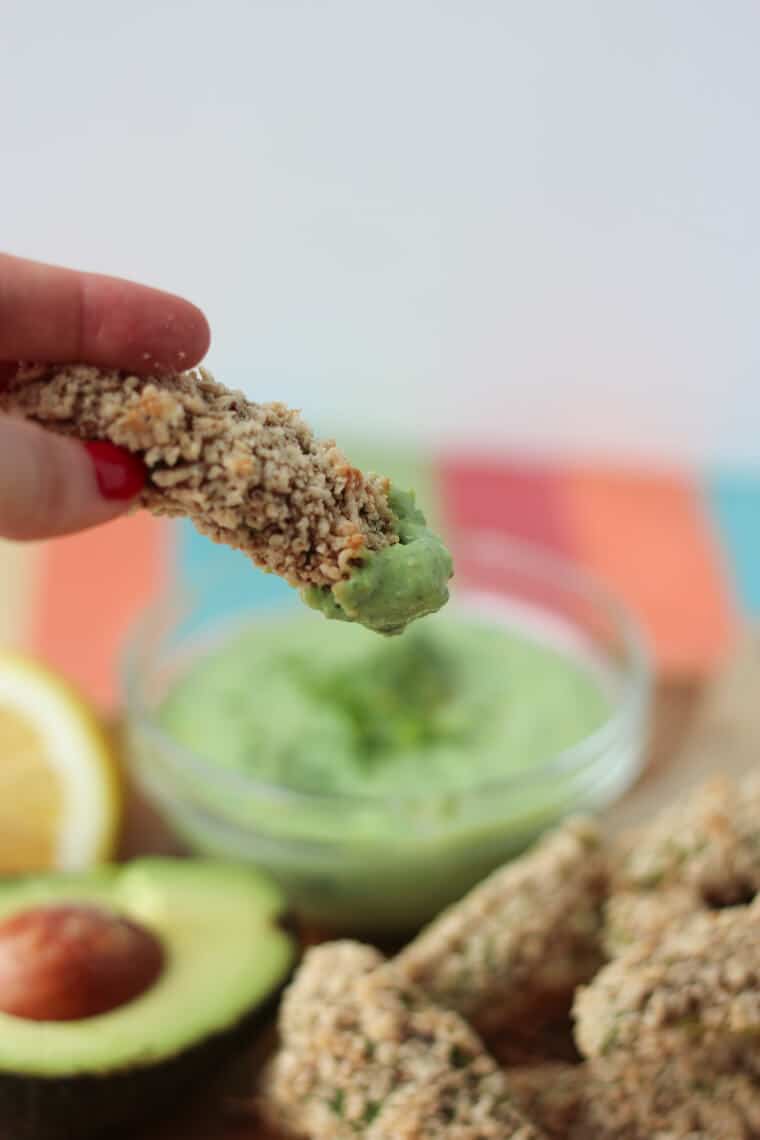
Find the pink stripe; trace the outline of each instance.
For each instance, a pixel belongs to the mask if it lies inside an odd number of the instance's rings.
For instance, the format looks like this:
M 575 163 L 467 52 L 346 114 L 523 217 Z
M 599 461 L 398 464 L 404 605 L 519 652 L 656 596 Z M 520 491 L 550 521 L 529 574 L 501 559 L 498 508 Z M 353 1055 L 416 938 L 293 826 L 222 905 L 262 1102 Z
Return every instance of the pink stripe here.
M 506 461 L 460 457 L 443 459 L 440 466 L 445 516 L 449 528 L 455 533 L 464 529 L 493 531 L 519 538 L 557 552 L 569 552 L 572 547 L 572 537 L 562 512 L 561 477 L 555 470 L 535 464 L 522 464 Z
M 518 562 L 497 546 L 489 548 L 488 554 L 473 546 L 472 537 L 485 533 L 526 543 L 557 554 L 572 556 L 572 536 L 562 511 L 561 476 L 549 467 L 459 457 L 442 461 L 439 473 L 442 486 L 447 538 L 454 557 L 456 582 L 460 585 L 501 594 L 515 594 L 574 618 L 574 606 L 566 595 L 546 581 L 539 583 L 534 577 L 528 578 Z

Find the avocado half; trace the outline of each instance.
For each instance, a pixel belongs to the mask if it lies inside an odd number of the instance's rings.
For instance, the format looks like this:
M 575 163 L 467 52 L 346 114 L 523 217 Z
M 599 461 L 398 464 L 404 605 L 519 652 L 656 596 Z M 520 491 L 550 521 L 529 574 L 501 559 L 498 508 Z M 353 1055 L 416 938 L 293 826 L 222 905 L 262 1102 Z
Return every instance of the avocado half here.
M 158 980 L 140 996 L 115 1010 L 76 1021 L 33 1021 L 0 1012 L 0 1135 L 19 1140 L 82 1140 L 110 1136 L 151 1117 L 226 1058 L 266 1018 L 291 971 L 295 955 L 294 941 L 278 924 L 284 912 L 283 898 L 273 884 L 248 867 L 216 861 L 146 858 L 123 867 L 104 868 L 94 872 L 8 880 L 0 883 L 0 921 L 38 906 L 85 905 L 114 913 L 142 926 L 159 940 L 164 952 L 164 968 Z

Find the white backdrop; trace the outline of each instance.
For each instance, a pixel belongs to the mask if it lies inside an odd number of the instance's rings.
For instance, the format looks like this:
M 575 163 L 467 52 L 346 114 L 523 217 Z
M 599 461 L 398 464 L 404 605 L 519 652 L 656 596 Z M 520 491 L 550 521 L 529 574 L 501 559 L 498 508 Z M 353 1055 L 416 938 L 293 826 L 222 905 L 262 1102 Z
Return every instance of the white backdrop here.
M 128 275 L 183 292 L 206 308 L 216 337 L 210 361 L 221 378 L 262 398 L 281 398 L 303 407 L 325 426 L 478 444 L 703 460 L 760 458 L 760 2 L 756 0 L 220 0 L 127 0 L 0 0 L 0 246 L 12 252 Z

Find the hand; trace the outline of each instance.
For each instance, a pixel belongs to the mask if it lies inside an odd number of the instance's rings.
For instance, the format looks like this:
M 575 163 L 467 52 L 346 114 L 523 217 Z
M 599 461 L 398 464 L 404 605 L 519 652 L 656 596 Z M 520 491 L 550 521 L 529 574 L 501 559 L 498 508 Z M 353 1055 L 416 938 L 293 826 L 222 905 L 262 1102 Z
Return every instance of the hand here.
M 183 370 L 200 362 L 208 348 L 210 336 L 206 318 L 195 306 L 172 295 L 110 277 L 57 268 L 0 254 L 0 385 L 14 373 L 18 361 L 63 363 L 78 362 L 142 373 Z M 37 426 L 0 416 L 0 536 L 21 540 L 53 537 L 104 522 L 125 511 L 143 486 L 143 470 L 138 460 L 108 443 L 85 444 L 44 431 Z

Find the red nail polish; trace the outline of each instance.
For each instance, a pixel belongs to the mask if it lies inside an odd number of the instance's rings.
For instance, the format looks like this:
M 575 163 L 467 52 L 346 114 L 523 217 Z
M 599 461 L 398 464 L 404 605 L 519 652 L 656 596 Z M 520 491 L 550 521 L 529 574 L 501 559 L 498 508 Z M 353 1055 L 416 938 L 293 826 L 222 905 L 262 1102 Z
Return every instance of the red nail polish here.
M 145 486 L 145 468 L 140 460 L 127 451 L 109 442 L 103 441 L 88 441 L 83 444 L 92 460 L 100 493 L 105 499 L 125 501 L 135 498 Z

